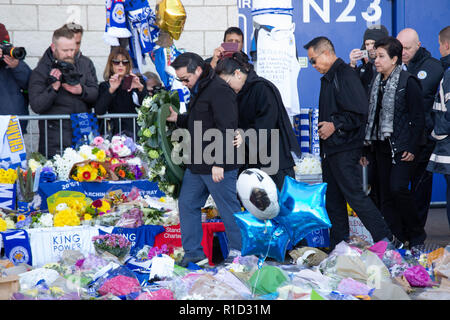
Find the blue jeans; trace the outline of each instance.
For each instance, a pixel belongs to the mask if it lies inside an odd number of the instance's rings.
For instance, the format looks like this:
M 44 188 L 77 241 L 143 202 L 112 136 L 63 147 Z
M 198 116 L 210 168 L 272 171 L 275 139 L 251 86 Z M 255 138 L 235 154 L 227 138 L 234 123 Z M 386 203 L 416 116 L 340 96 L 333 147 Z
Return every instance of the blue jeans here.
M 446 208 L 447 206 L 447 216 L 449 225 L 450 227 L 450 175 L 444 175 L 445 179 L 446 179 L 447 187 L 446 202 L 447 200 Z
M 211 174 L 204 175 L 198 174 L 193 174 L 188 168 L 184 175 L 179 199 L 178 203 L 179 207 L 181 234 L 182 245 L 186 256 L 191 257 L 198 257 L 204 255 L 203 249 L 201 245 L 203 234 L 201 216 L 201 211 L 210 193 L 214 200 L 221 218 L 224 223 L 229 247 L 233 249 L 241 250 L 241 235 L 240 230 L 235 220 L 234 214 L 241 211 L 241 206 L 237 196 L 236 186 L 238 169 L 224 172 L 224 179 L 218 183 L 213 182 Z

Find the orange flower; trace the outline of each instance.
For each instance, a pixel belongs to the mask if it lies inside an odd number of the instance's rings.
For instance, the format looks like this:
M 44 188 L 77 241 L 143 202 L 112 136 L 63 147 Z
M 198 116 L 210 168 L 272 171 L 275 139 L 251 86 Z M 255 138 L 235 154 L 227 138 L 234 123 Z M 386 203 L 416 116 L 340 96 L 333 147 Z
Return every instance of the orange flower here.
M 120 177 L 124 178 L 125 176 L 126 175 L 124 170 L 119 170 L 118 173 Z
M 21 214 L 21 216 L 20 214 L 17 218 L 17 222 L 23 221 L 27 218 L 25 216 Z

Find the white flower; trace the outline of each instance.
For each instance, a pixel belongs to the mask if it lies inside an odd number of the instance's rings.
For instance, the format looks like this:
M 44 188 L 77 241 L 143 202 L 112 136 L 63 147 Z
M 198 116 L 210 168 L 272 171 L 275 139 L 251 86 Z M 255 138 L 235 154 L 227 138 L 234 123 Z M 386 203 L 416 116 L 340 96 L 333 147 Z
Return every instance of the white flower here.
M 142 164 L 142 162 L 140 158 L 136 157 L 137 158 L 132 158 L 127 160 L 127 163 L 130 165 L 139 166 L 139 168 Z
M 35 160 L 34 159 L 30 159 L 28 162 L 28 168 L 32 170 L 32 172 L 35 172 L 37 168 L 41 167 L 41 164 Z
M 51 213 L 47 213 L 42 215 L 39 221 L 42 226 L 45 227 L 53 227 L 53 215 Z
M 96 160 L 96 156 L 92 153 L 93 147 L 92 147 L 88 145 L 84 145 L 80 147 L 79 151 L 79 155 L 85 159 L 86 160 Z
M 55 209 L 56 211 L 60 211 L 64 210 L 68 208 L 68 205 L 65 203 L 61 203 L 57 205 Z

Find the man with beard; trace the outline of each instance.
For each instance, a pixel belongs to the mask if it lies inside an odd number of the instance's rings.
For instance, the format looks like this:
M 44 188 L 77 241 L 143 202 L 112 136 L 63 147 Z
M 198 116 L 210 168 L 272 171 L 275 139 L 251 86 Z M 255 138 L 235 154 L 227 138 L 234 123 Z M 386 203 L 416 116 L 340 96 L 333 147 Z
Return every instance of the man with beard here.
M 86 60 L 75 57 L 76 49 L 76 41 L 73 32 L 63 26 L 54 32 L 51 45 L 46 51 L 36 67 L 31 74 L 29 88 L 30 104 L 31 108 L 35 113 L 45 115 L 56 115 L 84 113 L 89 111 L 89 106 L 94 104 L 98 95 L 98 83 L 92 74 L 90 65 Z M 60 130 L 60 120 L 49 120 L 46 125 L 44 121 L 39 121 L 39 152 L 49 158 L 58 153 L 62 153 L 64 149 L 72 145 L 72 128 L 70 119 L 62 121 L 62 130 Z M 55 61 L 65 64 L 68 68 L 64 69 L 55 65 Z M 65 70 L 73 68 L 69 73 Z

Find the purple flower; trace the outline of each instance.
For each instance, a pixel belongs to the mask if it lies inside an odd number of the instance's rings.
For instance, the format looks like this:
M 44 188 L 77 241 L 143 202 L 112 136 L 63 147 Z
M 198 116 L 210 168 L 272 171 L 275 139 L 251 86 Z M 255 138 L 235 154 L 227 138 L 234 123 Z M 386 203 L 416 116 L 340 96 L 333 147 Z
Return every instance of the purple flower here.
M 27 216 L 25 220 L 20 221 L 16 223 L 16 229 L 21 229 L 27 227 L 31 224 L 32 220 L 31 216 L 29 216 L 31 215 Z

